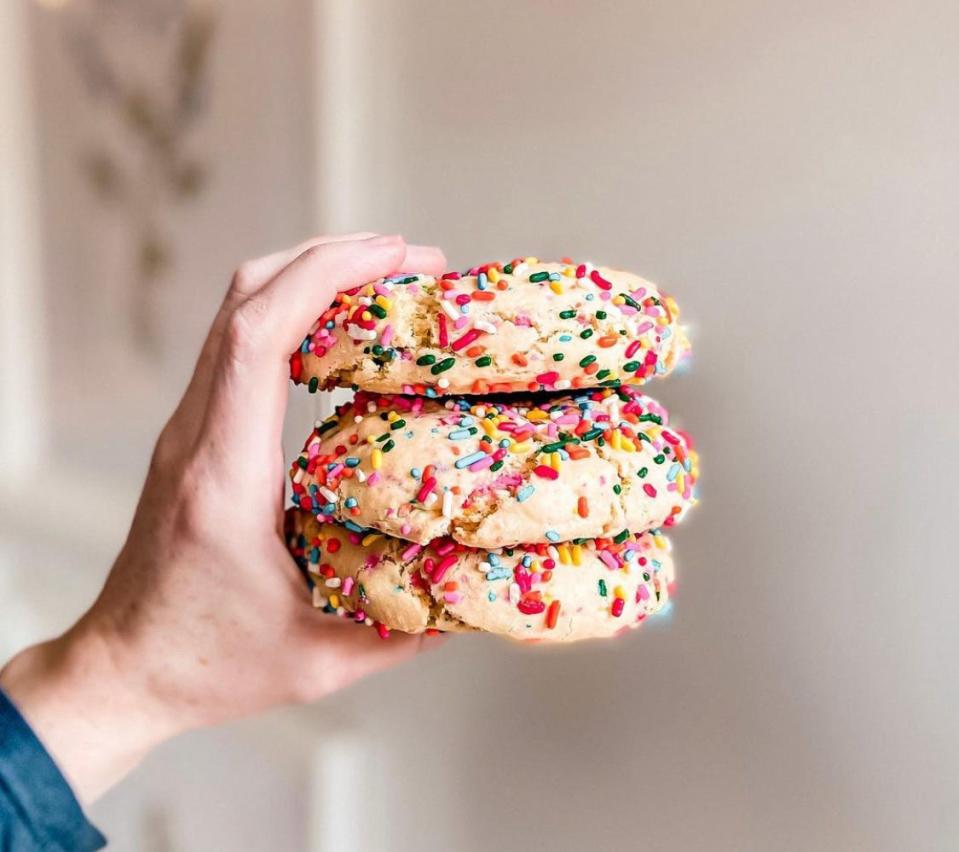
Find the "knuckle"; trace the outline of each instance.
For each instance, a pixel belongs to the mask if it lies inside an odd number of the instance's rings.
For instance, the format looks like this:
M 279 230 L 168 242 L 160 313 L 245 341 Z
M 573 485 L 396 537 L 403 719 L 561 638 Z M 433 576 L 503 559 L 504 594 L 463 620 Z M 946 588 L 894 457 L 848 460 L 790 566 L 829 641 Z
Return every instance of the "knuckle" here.
M 237 293 L 247 295 L 257 287 L 258 277 L 257 262 L 249 260 L 242 263 L 235 271 L 231 283 L 231 290 Z
M 258 347 L 258 341 L 265 313 L 265 308 L 262 301 L 254 298 L 248 300 L 234 310 L 228 321 L 225 334 L 227 347 L 230 357 L 235 360 L 242 362 L 248 361 Z

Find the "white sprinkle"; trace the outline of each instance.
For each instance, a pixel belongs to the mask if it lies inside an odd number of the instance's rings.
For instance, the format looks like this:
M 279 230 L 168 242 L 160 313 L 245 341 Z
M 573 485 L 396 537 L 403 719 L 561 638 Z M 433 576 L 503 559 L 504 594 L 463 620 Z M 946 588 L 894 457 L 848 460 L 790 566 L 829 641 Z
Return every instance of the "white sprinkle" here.
M 366 473 L 359 468 L 354 468 L 355 473 L 354 474 L 357 480 L 361 483 L 365 483 L 367 477 Z
M 356 340 L 372 340 L 377 337 L 377 333 L 375 329 L 364 329 L 354 324 L 349 324 L 346 328 L 347 335 Z
M 512 582 L 509 587 L 509 601 L 514 604 L 518 603 L 520 598 L 520 588 L 517 582 Z
M 328 602 L 326 597 L 322 593 L 321 589 L 318 585 L 313 587 L 313 606 L 317 608 L 322 608 L 326 606 Z
M 441 302 L 441 307 L 448 316 L 455 321 L 459 319 L 461 312 L 451 303 L 445 300 Z
M 451 491 L 445 491 L 443 497 L 443 502 L 442 513 L 445 518 L 452 518 L 453 500 L 453 495 Z
M 334 492 L 323 486 L 320 486 L 318 490 L 323 497 L 330 503 L 335 503 L 339 501 L 339 496 Z
M 355 415 L 354 418 L 354 423 L 357 424 L 361 423 L 364 419 L 364 415 Z
M 491 563 L 484 561 L 478 564 L 479 569 L 483 574 L 488 573 L 492 568 Z
M 438 497 L 435 491 L 429 494 L 424 501 L 423 505 L 428 508 L 433 506 L 437 501 Z
M 445 389 L 449 387 L 449 380 L 444 377 L 438 380 L 437 385 L 440 387 Z
M 293 483 L 299 484 L 302 480 L 302 479 L 306 472 L 305 469 L 299 467 L 293 477 Z
M 341 578 L 337 577 L 331 577 L 326 579 L 325 585 L 330 588 L 338 588 L 341 586 L 342 582 Z
M 483 320 L 478 320 L 474 322 L 474 327 L 490 334 L 495 334 L 497 331 L 497 327 L 490 322 Z
M 558 563 L 559 560 L 559 555 L 557 549 L 554 545 L 550 545 L 547 547 L 547 551 L 551 559 Z
M 569 389 L 571 386 L 571 380 L 562 379 L 564 380 L 559 380 L 554 383 L 554 388 L 561 390 Z

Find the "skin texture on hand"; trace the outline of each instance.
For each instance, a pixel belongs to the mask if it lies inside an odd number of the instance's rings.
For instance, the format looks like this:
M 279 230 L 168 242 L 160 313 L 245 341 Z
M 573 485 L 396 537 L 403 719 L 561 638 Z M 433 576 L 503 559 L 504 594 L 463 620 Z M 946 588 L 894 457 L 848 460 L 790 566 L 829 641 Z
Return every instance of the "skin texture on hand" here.
M 281 432 L 289 385 L 288 358 L 313 320 L 330 304 L 336 291 L 401 271 L 441 274 L 446 260 L 437 248 L 406 245 L 402 238 L 360 234 L 314 239 L 295 248 L 244 264 L 236 273 L 207 338 L 188 390 L 158 440 L 130 533 L 95 604 L 60 638 L 23 650 L 0 672 L 0 682 L 67 776 L 81 800 L 90 801 L 114 783 L 154 746 L 180 732 L 257 712 L 278 704 L 315 701 L 366 675 L 406 659 L 437 639 L 398 635 L 383 643 L 375 633 L 339 619 L 317 618 L 299 572 L 284 546 L 282 527 L 285 463 L 281 448 Z

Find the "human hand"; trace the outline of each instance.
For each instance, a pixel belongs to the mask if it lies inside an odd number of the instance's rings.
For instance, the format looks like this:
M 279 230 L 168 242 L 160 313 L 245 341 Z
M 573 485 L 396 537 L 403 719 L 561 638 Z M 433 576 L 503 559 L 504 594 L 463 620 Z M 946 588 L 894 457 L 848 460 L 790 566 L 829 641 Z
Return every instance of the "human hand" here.
M 183 731 L 255 712 L 281 703 L 314 701 L 366 675 L 406 659 L 422 648 L 423 637 L 398 635 L 388 642 L 343 620 L 322 617 L 313 610 L 303 579 L 286 550 L 282 530 L 285 463 L 281 448 L 281 432 L 289 385 L 288 360 L 311 322 L 332 302 L 335 292 L 399 271 L 442 273 L 446 259 L 436 247 L 407 246 L 401 238 L 361 234 L 316 239 L 296 248 L 246 263 L 237 271 L 205 343 L 189 387 L 158 441 L 130 533 L 97 601 L 62 637 L 23 651 L 0 673 L 0 682 L 59 763 L 82 800 L 92 800 L 131 768 L 152 746 Z

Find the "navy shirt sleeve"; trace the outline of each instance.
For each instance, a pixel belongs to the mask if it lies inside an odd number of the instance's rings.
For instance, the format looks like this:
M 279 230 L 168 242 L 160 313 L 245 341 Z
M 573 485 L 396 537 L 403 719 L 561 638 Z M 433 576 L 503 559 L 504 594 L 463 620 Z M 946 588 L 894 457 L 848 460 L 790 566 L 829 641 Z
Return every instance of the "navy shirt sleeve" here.
M 88 822 L 68 783 L 33 731 L 4 693 L 0 689 L 0 852 L 32 852 L 37 849 L 52 852 L 85 852 L 102 848 L 106 842 L 102 834 Z

